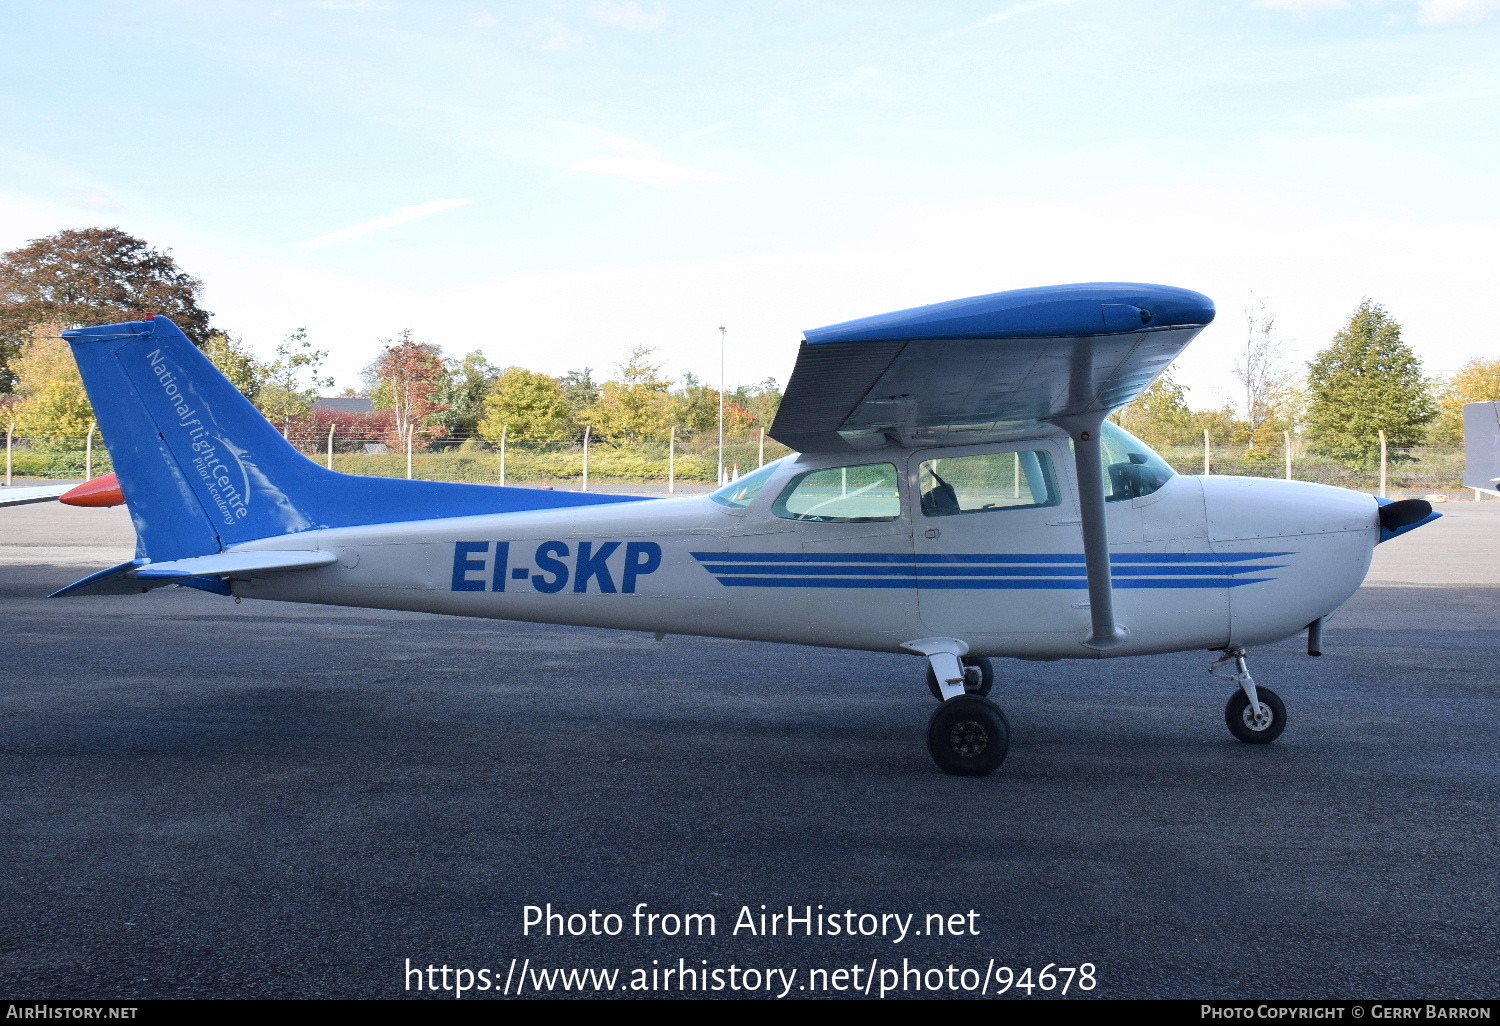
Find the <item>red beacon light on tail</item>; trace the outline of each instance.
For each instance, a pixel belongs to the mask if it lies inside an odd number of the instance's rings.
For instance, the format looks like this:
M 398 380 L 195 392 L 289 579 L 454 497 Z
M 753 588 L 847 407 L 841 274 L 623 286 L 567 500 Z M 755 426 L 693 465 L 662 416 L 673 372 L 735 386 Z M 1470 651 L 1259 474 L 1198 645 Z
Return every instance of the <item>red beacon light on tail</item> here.
M 59 497 L 59 501 L 65 504 L 82 507 L 111 507 L 125 504 L 125 499 L 116 474 L 109 473 L 79 485 Z

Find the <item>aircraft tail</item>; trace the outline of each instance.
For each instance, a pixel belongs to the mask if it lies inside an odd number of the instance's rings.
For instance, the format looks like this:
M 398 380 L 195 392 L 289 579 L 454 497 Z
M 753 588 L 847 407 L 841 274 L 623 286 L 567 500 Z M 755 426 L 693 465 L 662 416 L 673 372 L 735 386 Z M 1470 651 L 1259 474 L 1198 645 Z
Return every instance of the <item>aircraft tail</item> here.
M 1500 495 L 1500 401 L 1468 403 L 1464 406 L 1466 467 L 1464 483 L 1466 487 Z
M 635 497 L 356 476 L 332 472 L 300 454 L 166 317 L 66 331 L 138 533 L 138 556 L 154 563 L 210 555 L 245 542 L 318 529 L 639 500 Z

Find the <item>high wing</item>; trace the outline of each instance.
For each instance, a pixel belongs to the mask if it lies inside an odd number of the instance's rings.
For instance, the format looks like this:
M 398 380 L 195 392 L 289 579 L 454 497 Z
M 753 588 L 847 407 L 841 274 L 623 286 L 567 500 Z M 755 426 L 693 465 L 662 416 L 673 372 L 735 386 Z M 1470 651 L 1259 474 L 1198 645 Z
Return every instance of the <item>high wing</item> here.
M 888 445 L 941 446 L 998 441 L 1036 431 L 1042 423 L 1068 417 L 1105 415 L 1134 399 L 1215 316 L 1211 299 L 1190 290 L 1150 284 L 1088 283 L 1008 291 L 870 317 L 807 331 L 770 436 L 797 451 L 819 453 L 859 451 Z
M 32 486 L 0 487 L 0 507 L 52 501 L 75 487 L 74 482 L 60 485 Z

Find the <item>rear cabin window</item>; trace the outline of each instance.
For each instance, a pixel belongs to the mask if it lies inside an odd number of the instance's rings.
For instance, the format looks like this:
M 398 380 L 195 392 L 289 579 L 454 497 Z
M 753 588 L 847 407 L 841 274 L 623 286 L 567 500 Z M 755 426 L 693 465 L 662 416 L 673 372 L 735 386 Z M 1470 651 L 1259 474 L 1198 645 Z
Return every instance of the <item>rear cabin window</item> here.
M 786 519 L 807 521 L 851 523 L 896 520 L 901 516 L 897 468 L 889 462 L 833 468 L 808 472 L 793 479 L 782 492 L 773 505 L 773 515 Z
M 919 479 L 922 513 L 930 518 L 1005 510 L 1057 506 L 1060 499 L 1050 454 L 1045 451 L 1020 451 L 946 458 L 921 462 Z

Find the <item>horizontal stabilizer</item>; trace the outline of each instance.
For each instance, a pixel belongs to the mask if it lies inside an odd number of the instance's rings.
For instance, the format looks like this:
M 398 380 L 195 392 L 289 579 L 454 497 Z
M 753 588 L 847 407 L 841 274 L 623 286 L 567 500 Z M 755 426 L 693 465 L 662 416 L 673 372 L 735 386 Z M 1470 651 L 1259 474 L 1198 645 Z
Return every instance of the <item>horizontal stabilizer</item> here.
M 75 486 L 71 484 L 63 485 L 31 486 L 0 487 L 0 507 L 43 502 L 56 500 Z
M 312 569 L 330 564 L 337 558 L 334 554 L 313 550 L 271 550 L 260 551 L 220 553 L 204 556 L 152 563 L 142 559 L 135 559 L 92 575 L 54 593 L 51 597 L 72 597 L 82 595 L 112 595 L 138 593 L 168 584 L 181 583 L 197 578 L 245 577 L 259 574 Z
M 135 576 L 143 580 L 172 580 L 190 577 L 241 576 L 257 573 L 276 572 L 311 569 L 331 564 L 336 558 L 335 554 L 314 550 L 277 550 L 271 551 L 230 552 L 148 564 L 135 571 Z

